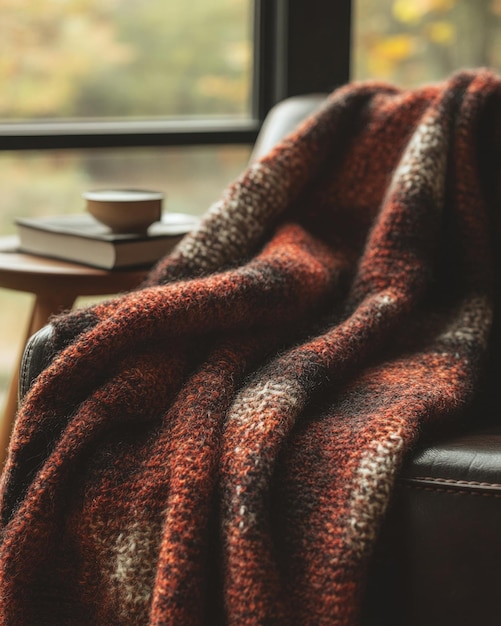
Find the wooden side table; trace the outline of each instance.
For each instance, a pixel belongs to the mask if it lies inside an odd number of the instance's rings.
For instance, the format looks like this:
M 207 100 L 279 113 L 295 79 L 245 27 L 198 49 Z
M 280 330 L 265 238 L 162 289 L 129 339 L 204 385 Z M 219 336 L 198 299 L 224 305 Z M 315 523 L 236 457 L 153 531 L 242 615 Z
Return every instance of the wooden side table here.
M 65 309 L 70 309 L 78 296 L 103 295 L 110 295 L 130 290 L 139 285 L 147 275 L 147 269 L 116 270 L 111 271 L 98 269 L 83 265 L 41 257 L 19 252 L 17 237 L 0 237 L 0 287 L 34 294 L 35 298 L 27 333 L 21 348 L 21 352 L 11 380 L 3 415 L 0 419 L 0 469 L 4 461 L 17 409 L 19 369 L 22 354 L 28 338 L 47 323 L 50 316 Z

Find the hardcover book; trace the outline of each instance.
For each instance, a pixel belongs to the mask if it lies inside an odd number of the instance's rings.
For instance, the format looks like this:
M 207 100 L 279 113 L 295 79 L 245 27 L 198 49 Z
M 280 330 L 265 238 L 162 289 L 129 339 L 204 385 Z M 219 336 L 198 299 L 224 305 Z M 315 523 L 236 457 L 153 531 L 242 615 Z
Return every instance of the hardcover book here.
M 21 250 L 29 253 L 81 263 L 104 269 L 112 269 L 146 265 L 151 265 L 172 250 L 182 237 L 196 227 L 199 221 L 197 217 L 185 214 L 165 212 L 160 221 L 151 225 L 146 233 L 138 234 L 133 233 L 119 234 L 114 233 L 87 213 L 35 218 L 19 218 L 15 220 L 18 231 Z

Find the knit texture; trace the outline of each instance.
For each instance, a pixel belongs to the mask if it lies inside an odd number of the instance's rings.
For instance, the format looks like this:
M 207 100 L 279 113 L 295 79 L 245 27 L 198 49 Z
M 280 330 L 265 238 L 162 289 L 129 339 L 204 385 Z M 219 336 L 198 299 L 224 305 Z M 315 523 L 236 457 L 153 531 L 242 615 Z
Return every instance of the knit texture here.
M 500 108 L 501 82 L 488 71 L 461 72 L 444 83 L 406 91 L 378 83 L 352 84 L 335 91 L 320 109 L 260 161 L 253 163 L 206 214 L 199 227 L 154 268 L 142 288 L 106 302 L 55 318 L 55 358 L 35 383 L 20 409 L 2 482 L 0 558 L 0 625 L 194 625 L 358 625 L 369 562 L 403 457 L 427 428 L 454 423 L 474 397 L 488 355 L 494 308 L 497 237 L 495 139 Z

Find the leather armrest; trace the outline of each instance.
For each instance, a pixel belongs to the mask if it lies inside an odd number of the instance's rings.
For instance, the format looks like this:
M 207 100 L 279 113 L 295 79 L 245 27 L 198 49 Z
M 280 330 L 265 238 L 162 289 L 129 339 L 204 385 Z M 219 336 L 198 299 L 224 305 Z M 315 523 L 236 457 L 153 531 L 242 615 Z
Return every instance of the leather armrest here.
M 19 376 L 18 397 L 20 403 L 36 378 L 49 363 L 53 355 L 53 336 L 54 330 L 52 325 L 47 324 L 34 334 L 29 339 L 24 350 L 21 362 Z
M 460 433 L 424 444 L 410 455 L 400 473 L 373 560 L 369 581 L 364 626 L 441 626 L 445 625 L 466 626 L 477 624 L 492 626 L 499 623 L 501 607 L 498 591 L 501 585 L 501 543 L 499 537 L 501 522 L 501 425 L 496 425 L 482 428 L 474 425 L 483 416 L 470 414 L 472 426 Z
M 310 94 L 308 95 L 291 97 L 279 103 L 273 107 L 267 115 L 255 144 L 251 157 L 251 162 L 265 155 L 301 122 L 314 112 L 322 103 L 326 99 L 326 94 Z

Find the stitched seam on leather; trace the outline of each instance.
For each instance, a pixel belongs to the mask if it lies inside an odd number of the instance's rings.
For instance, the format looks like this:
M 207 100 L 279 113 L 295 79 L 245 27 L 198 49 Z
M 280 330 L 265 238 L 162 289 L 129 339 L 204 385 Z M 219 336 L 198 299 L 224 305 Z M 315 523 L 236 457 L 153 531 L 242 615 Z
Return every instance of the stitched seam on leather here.
M 34 348 L 34 342 L 30 341 L 26 347 L 26 349 L 22 363 L 21 376 L 20 380 L 23 384 L 23 389 L 18 388 L 18 402 L 23 398 L 26 393 L 28 389 L 24 389 L 25 385 L 28 366 L 31 360 L 31 356 L 33 352 Z M 32 381 L 28 381 L 29 384 Z M 23 391 L 23 393 L 20 392 Z
M 408 489 L 413 489 L 423 491 L 428 491 L 438 493 L 446 493 L 454 495 L 458 495 L 477 496 L 493 498 L 497 499 L 501 499 L 501 493 L 496 493 L 483 491 L 479 491 L 460 489 L 451 489 L 443 488 L 432 486 L 418 485 L 410 483 L 405 483 L 403 482 L 399 485 Z
M 435 482 L 441 484 L 445 483 L 450 484 L 466 486 L 501 488 L 501 483 L 482 482 L 474 481 L 461 480 L 440 478 L 434 477 L 418 476 L 411 479 L 412 480 L 419 480 L 431 482 Z

